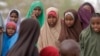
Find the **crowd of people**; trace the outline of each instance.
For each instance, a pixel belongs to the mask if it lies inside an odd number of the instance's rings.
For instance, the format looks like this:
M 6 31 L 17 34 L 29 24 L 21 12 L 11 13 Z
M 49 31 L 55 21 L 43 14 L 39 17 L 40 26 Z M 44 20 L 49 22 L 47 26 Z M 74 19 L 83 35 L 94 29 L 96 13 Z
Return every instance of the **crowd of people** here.
M 9 13 L 5 21 L 4 21 L 2 17 L 3 15 L 0 14 L 0 56 L 100 56 L 100 51 L 99 51 L 100 46 L 99 42 L 100 32 L 100 13 L 95 13 L 94 7 L 89 2 L 85 2 L 84 4 L 80 6 L 78 10 L 73 9 L 69 9 L 64 12 L 63 18 L 60 18 L 59 15 L 59 10 L 55 7 L 49 7 L 45 12 L 42 2 L 37 0 L 32 3 L 26 15 L 24 20 L 22 22 L 21 17 L 21 12 L 17 9 L 12 9 Z

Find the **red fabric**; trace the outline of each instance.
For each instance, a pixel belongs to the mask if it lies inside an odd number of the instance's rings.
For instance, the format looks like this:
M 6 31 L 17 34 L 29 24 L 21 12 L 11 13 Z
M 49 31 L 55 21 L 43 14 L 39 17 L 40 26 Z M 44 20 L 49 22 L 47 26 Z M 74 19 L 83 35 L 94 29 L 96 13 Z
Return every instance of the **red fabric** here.
M 41 56 L 60 56 L 59 51 L 55 48 L 51 46 L 49 46 L 41 50 L 40 55 Z
M 48 16 L 53 15 L 51 16 L 57 17 L 57 15 L 55 11 L 50 11 L 48 14 Z
M 15 23 L 11 21 L 7 23 L 6 28 L 11 27 L 12 26 L 16 31 L 16 27 L 17 27 Z

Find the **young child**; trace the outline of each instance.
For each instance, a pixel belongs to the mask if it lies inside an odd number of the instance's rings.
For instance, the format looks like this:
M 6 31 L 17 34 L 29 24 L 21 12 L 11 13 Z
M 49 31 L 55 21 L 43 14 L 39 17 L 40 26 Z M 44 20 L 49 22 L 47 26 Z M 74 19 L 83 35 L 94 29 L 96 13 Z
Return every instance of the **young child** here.
M 78 42 L 79 42 L 79 34 L 81 33 L 82 29 L 82 27 L 79 19 L 78 16 L 77 12 L 73 9 L 71 9 L 67 10 L 64 14 L 64 20 L 62 22 L 62 28 L 60 34 L 59 41 L 61 42 L 66 39 L 73 39 Z
M 42 2 L 37 0 L 37 1 L 32 2 L 32 3 L 28 12 L 26 16 L 26 18 L 38 19 L 36 20 L 38 20 L 41 27 L 43 26 L 45 17 L 44 10 L 44 8 Z
M 48 47 L 43 48 L 40 53 L 40 56 L 60 56 L 59 51 L 57 48 L 50 46 L 46 46 Z
M 80 56 L 80 47 L 78 43 L 74 40 L 70 39 L 66 40 L 63 40 L 65 41 L 61 42 L 60 46 L 60 50 L 61 56 Z
M 100 56 L 100 13 L 96 13 L 94 14 L 93 14 L 90 21 L 90 25 L 85 29 L 81 32 L 80 37 L 81 53 L 81 56 Z
M 36 45 L 37 43 L 40 32 L 40 28 L 39 24 L 36 19 L 29 18 L 27 19 L 21 22 L 23 23 L 21 23 L 20 30 L 18 40 L 11 50 L 8 52 L 7 56 L 39 56 L 38 50 Z
M 7 18 L 6 17 L 5 26 L 8 22 L 12 21 L 16 23 L 17 29 L 17 33 L 19 31 L 19 27 L 21 22 L 21 18 L 20 11 L 16 9 L 14 9 L 10 11 Z M 5 29 L 6 29 L 6 28 L 5 27 Z
M 0 56 L 1 56 L 2 50 L 2 46 L 3 34 L 4 23 L 2 17 L 1 13 L 0 16 Z
M 3 36 L 3 43 L 2 56 L 6 56 L 7 52 L 10 50 L 17 40 L 18 36 L 18 33 L 16 32 L 17 28 L 16 24 L 13 22 L 11 21 L 7 23 L 6 27 L 6 31 Z

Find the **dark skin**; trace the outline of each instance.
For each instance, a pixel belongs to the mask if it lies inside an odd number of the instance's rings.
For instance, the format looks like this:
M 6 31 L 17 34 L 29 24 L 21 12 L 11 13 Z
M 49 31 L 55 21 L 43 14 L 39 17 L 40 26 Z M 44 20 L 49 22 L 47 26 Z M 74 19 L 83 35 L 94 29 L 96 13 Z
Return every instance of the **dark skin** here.
M 38 16 L 39 18 L 39 16 L 41 13 L 42 12 L 40 7 L 36 7 L 33 11 L 32 15 L 33 16 L 31 17 L 36 19 Z
M 14 21 L 16 24 L 18 20 L 18 15 L 15 13 L 11 13 L 10 17 L 10 21 Z
M 71 15 L 66 15 L 64 21 L 65 19 L 65 22 L 66 26 L 70 27 L 73 26 L 75 19 L 73 19 Z
M 59 48 L 62 56 L 81 56 L 79 55 L 80 51 L 79 49 L 78 42 L 77 44 L 75 40 L 74 42 L 71 38 L 71 41 L 70 39 L 68 40 L 64 40 L 61 44 Z
M 96 32 L 100 32 L 100 17 L 92 17 L 91 20 L 91 25 L 92 29 Z
M 9 26 L 8 28 L 7 26 L 6 32 L 7 30 L 7 35 L 10 36 L 12 36 L 15 32 L 16 31 L 13 26 Z
M 3 33 L 3 29 L 4 28 L 0 27 L 0 35 Z
M 54 27 L 56 24 L 58 20 L 57 17 L 53 16 L 54 15 L 49 15 L 47 19 L 48 24 L 50 27 Z

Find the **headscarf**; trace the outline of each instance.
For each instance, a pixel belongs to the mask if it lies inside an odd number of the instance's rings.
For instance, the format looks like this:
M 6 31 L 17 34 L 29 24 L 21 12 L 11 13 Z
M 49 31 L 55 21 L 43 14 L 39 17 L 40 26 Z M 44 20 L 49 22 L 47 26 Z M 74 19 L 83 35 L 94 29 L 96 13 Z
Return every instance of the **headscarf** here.
M 93 13 L 95 13 L 95 11 L 93 7 L 90 3 L 87 2 L 85 3 L 81 6 L 80 7 L 78 11 L 78 15 L 80 20 L 82 24 L 83 29 L 87 27 L 89 25 L 90 19 Z M 91 8 L 92 13 L 91 11 L 91 13 L 88 11 L 84 9 L 83 10 L 83 6 L 86 6 L 84 5 L 89 5 Z
M 40 56 L 60 56 L 58 49 L 54 47 L 50 46 L 43 48 L 40 53 Z
M 17 26 L 16 25 L 13 21 L 11 21 L 7 23 L 6 28 L 9 28 L 7 27 L 12 26 L 16 31 Z
M 62 56 L 68 53 L 72 54 L 74 56 L 79 56 L 80 54 L 80 47 L 78 43 L 74 40 L 73 39 L 69 39 L 67 40 L 63 40 L 65 41 L 61 42 L 60 46 L 60 50 L 61 56 Z
M 62 28 L 60 34 L 59 41 L 61 42 L 66 39 L 73 39 L 78 42 L 79 42 L 79 34 L 81 33 L 82 29 L 81 23 L 80 22 L 78 18 L 77 12 L 73 9 L 69 9 L 71 10 L 67 10 L 64 14 L 64 19 L 66 15 L 71 15 L 74 20 L 75 20 L 74 24 L 70 27 L 67 27 L 66 23 L 65 25 L 65 18 L 63 22 L 62 20 Z
M 15 29 L 15 33 L 11 36 L 8 36 L 7 31 L 4 33 L 3 38 L 3 44 L 2 42 L 3 46 L 2 51 L 2 56 L 6 56 L 6 55 L 8 51 L 9 50 L 10 50 L 13 45 L 14 45 L 17 40 L 18 36 L 18 33 L 16 33 L 16 24 L 13 22 L 11 21 L 7 23 L 6 27 L 7 29 L 10 25 L 11 26 Z
M 90 19 L 90 23 L 88 27 L 81 32 L 80 37 L 80 41 L 81 51 L 81 55 L 79 56 L 100 56 L 100 32 L 95 32 L 91 26 L 91 21 Z M 100 20 L 100 16 L 99 14 L 99 18 Z M 96 17 L 98 17 L 97 15 Z
M 27 19 L 23 21 L 22 22 L 20 26 L 20 29 L 19 36 L 18 40 L 11 50 L 9 51 L 7 56 L 38 56 L 39 55 L 38 52 L 36 45 L 36 43 L 37 43 L 40 32 L 40 28 L 38 22 L 34 19 L 28 18 L 30 19 Z
M 0 36 L 0 56 L 1 56 L 2 50 L 2 44 L 3 36 L 3 32 Z M 1 13 L 0 14 L 0 27 L 4 28 L 4 24 L 3 19 Z
M 10 38 L 7 34 L 8 33 L 4 33 L 3 38 L 3 45 L 2 52 L 2 56 L 6 56 L 8 52 L 15 44 L 18 38 L 18 33 L 14 33 Z
M 54 7 L 51 7 L 47 9 L 46 14 L 46 18 L 44 26 L 41 28 L 41 32 L 38 42 L 38 46 L 39 50 L 40 50 L 45 47 L 48 46 L 52 46 L 56 47 L 56 42 L 58 41 L 60 32 L 61 30 L 61 20 L 59 18 L 58 13 L 58 9 Z M 55 11 L 56 12 L 58 21 L 57 22 L 55 26 L 51 28 L 48 24 L 47 20 L 48 16 L 48 13 L 51 11 Z
M 44 23 L 45 18 L 44 9 L 42 2 L 37 0 L 37 1 L 32 2 L 32 3 L 28 12 L 26 16 L 26 18 L 31 18 L 31 16 L 33 12 L 33 11 L 36 7 L 40 7 L 42 11 L 41 12 L 41 13 L 37 19 L 39 21 L 40 27 L 42 27 Z
M 12 9 L 9 13 L 6 19 L 5 24 L 6 25 L 10 20 L 10 13 L 14 10 L 16 10 L 18 13 L 18 20 L 16 24 L 17 26 L 17 32 L 19 32 L 19 29 L 21 21 L 21 16 L 20 11 L 16 9 Z M 6 27 L 5 28 L 6 30 Z

